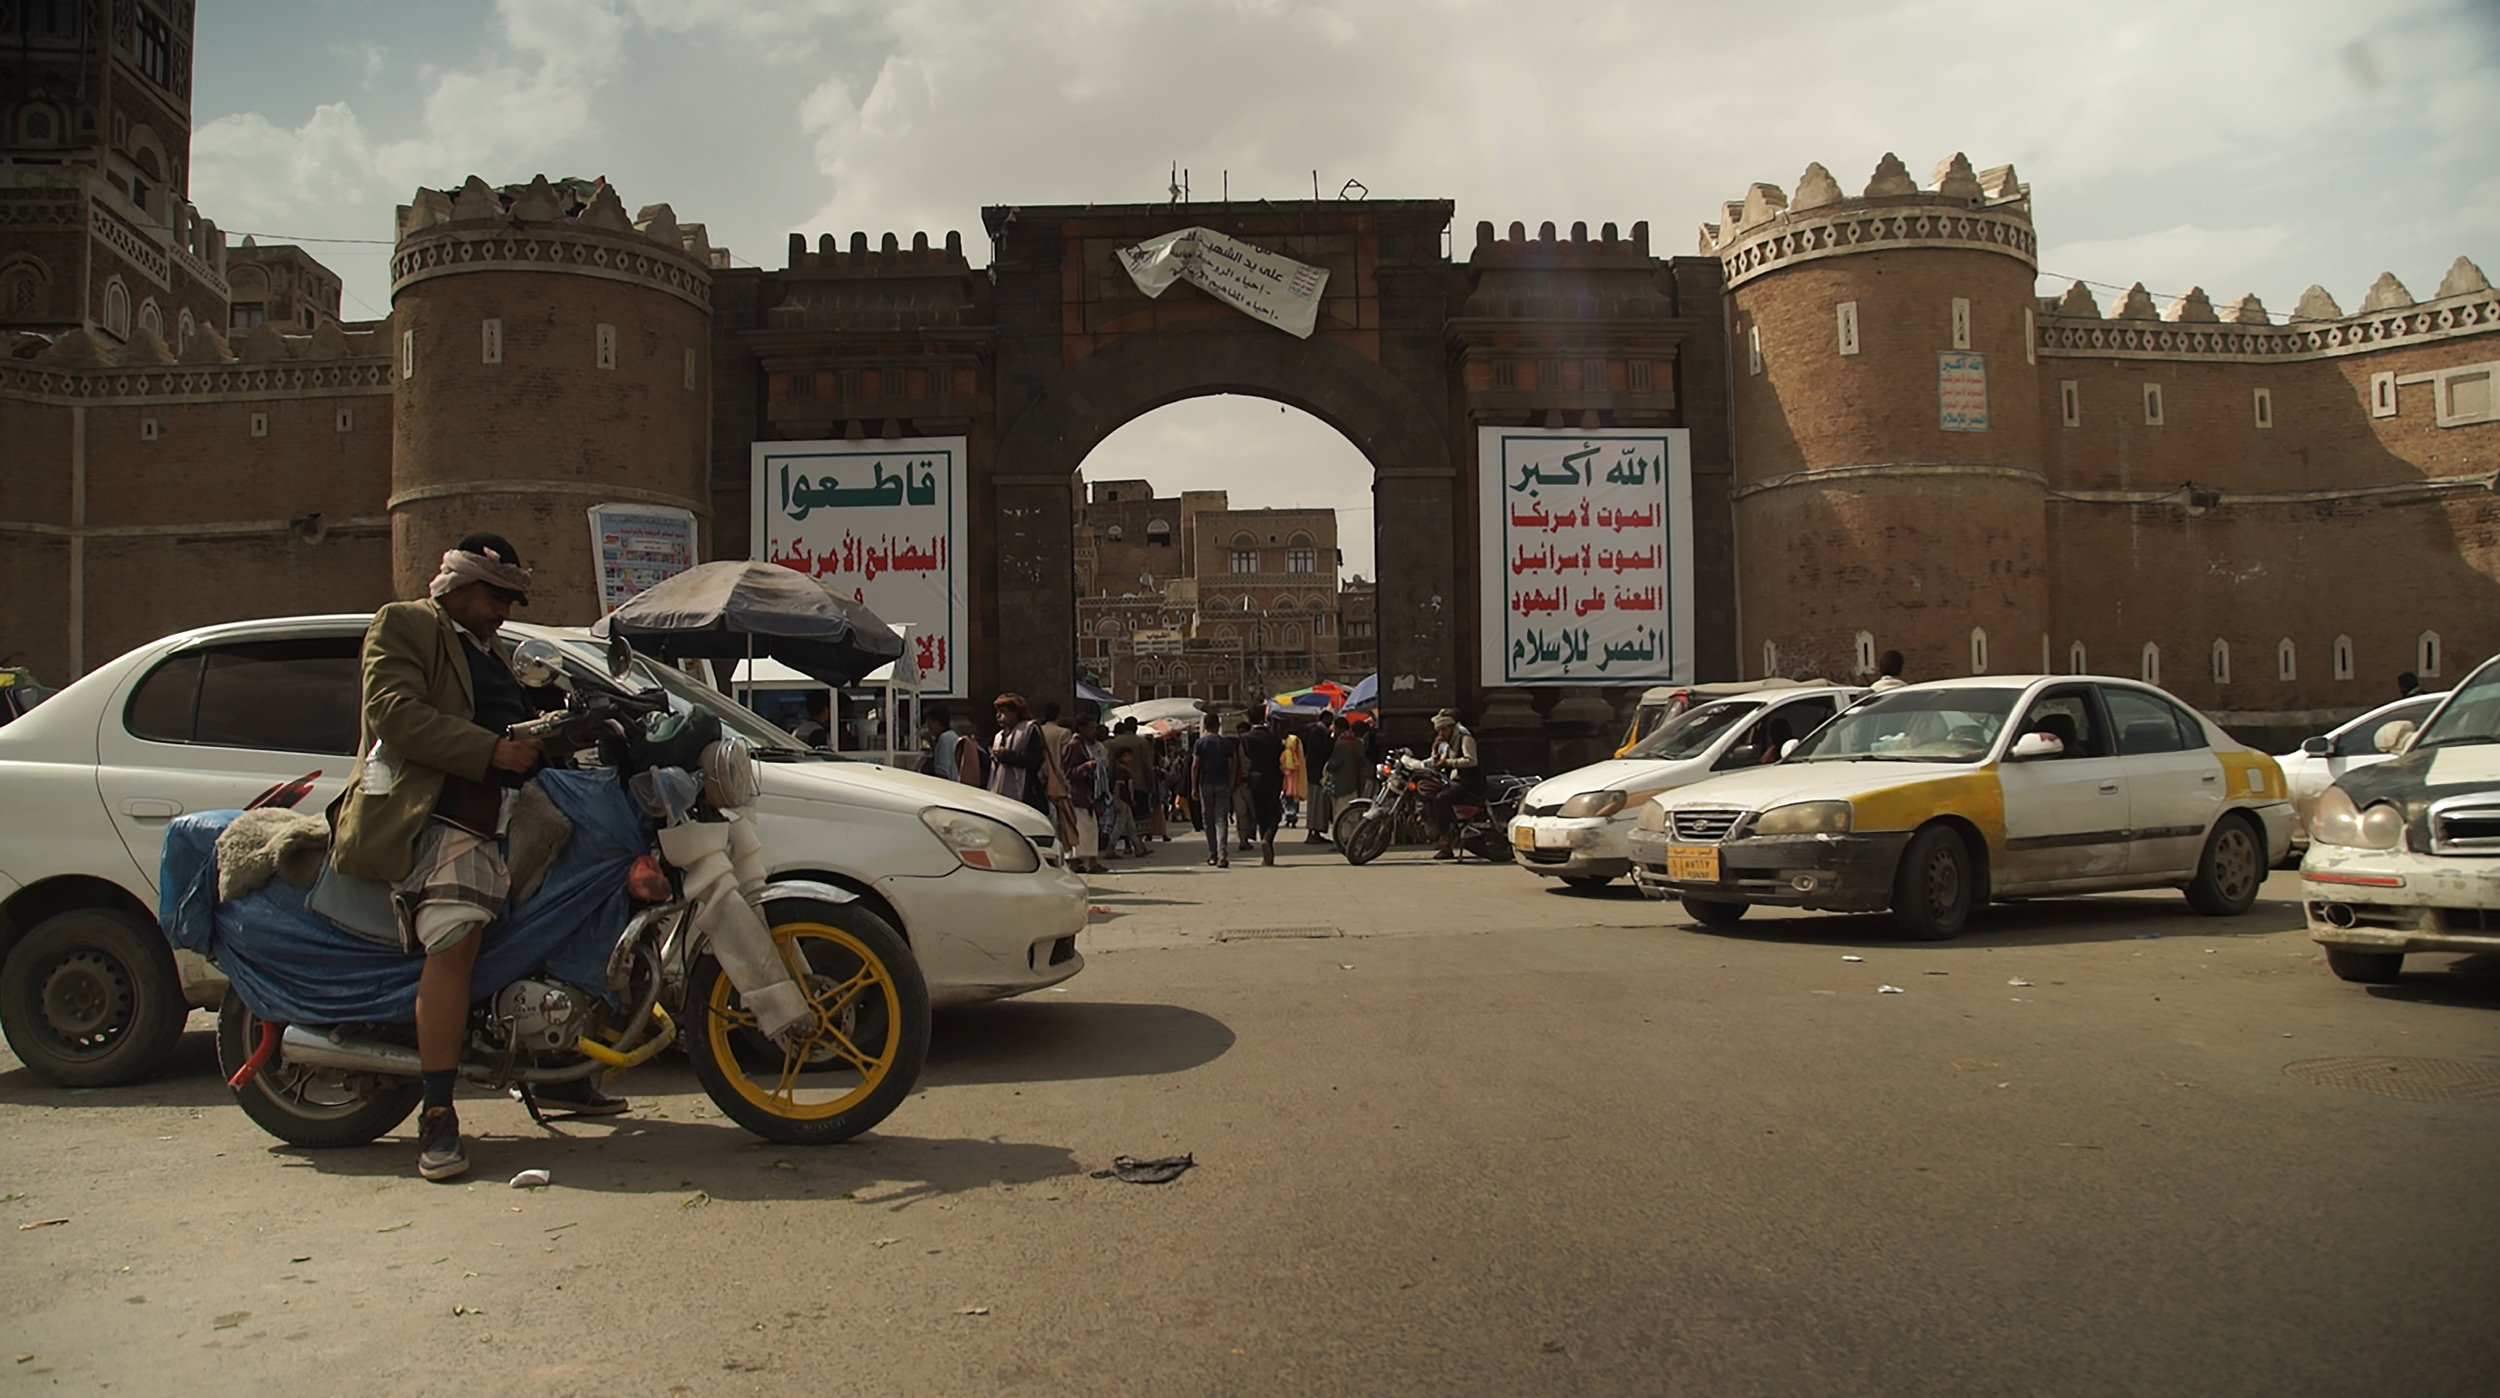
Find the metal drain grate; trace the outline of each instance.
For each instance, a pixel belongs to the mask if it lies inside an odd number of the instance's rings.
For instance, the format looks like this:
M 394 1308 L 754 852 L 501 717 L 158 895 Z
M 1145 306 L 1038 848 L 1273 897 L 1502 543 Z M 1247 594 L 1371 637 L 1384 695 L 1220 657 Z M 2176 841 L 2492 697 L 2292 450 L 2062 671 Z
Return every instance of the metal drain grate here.
M 2285 1065 L 2286 1075 L 2307 1083 L 2372 1093 L 2411 1101 L 2500 1103 L 2500 1065 L 2420 1058 L 2356 1057 L 2302 1060 Z
M 1345 935 L 1334 925 L 1305 925 L 1300 926 L 1243 927 L 1221 929 L 1216 936 L 1219 942 L 1267 939 L 1313 939 L 1336 938 Z

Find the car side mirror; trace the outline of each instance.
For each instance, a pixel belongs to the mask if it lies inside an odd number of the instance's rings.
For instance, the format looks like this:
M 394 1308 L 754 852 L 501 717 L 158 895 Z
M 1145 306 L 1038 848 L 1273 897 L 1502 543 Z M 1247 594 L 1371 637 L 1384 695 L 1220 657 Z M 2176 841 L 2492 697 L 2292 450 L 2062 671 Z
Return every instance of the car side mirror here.
M 2035 731 L 2022 734 L 2016 740 L 2009 753 L 2010 760 L 2023 761 L 2057 757 L 2065 753 L 2065 745 L 2062 740 L 2050 733 Z
M 2416 725 L 2408 720 L 2396 720 L 2383 725 L 2376 730 L 2373 740 L 2374 747 L 2381 753 L 2393 754 L 2401 750 L 2415 733 Z
M 2302 754 L 2313 757 L 2327 757 L 2332 755 L 2332 745 L 2329 739 L 2322 736 L 2307 738 L 2301 746 Z

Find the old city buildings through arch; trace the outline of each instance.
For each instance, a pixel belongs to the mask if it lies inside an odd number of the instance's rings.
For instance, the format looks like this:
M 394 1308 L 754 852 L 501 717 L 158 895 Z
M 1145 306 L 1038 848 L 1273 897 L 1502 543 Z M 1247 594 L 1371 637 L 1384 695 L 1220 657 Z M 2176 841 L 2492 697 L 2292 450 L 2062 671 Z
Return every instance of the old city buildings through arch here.
M 1229 707 L 1329 680 L 1352 686 L 1375 669 L 1376 625 L 1372 464 L 1334 427 L 1287 404 L 1248 395 L 1204 395 L 1152 410 L 1114 431 L 1082 464 L 1075 557 L 1079 677 L 1102 691 L 1139 700 L 1192 697 Z

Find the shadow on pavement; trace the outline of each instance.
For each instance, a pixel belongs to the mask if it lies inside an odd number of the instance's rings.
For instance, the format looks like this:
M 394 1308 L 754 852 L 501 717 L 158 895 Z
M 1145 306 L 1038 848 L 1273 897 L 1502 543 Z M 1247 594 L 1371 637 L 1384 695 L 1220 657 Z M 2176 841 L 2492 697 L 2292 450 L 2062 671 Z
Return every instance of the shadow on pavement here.
M 125 1107 L 232 1107 L 234 1100 L 217 1068 L 212 1015 L 194 1013 L 190 1029 L 179 1037 L 163 1071 L 150 1080 L 121 1086 L 81 1089 L 59 1087 L 21 1065 L 0 1073 L 0 1103 L 44 1107 L 112 1108 Z
M 2476 954 L 2459 957 L 2443 965 L 2435 956 L 2417 955 L 2408 958 L 2406 975 L 2397 984 L 2360 987 L 2378 999 L 2461 1008 L 2500 1009 L 2500 954 Z
M 2035 900 L 1993 905 L 1975 912 L 1959 937 L 1932 943 L 1906 938 L 1894 930 L 1888 914 L 1827 914 L 1747 920 L 1729 928 L 1706 928 L 1682 915 L 1681 909 L 1666 905 L 1664 924 L 1740 940 L 1813 945 L 1878 945 L 1893 949 L 2019 946 L 2174 937 L 2226 937 L 2295 931 L 2306 925 L 2298 904 L 2261 902 L 2237 918 L 2208 918 L 2195 914 L 2179 895 L 2157 893 L 2140 896 L 2103 896 Z
M 1172 1005 L 1023 999 L 938 1011 L 922 1084 L 929 1086 L 1017 1083 L 1160 1075 L 1184 1071 L 1210 1062 L 1230 1049 L 1236 1035 L 1220 1021 L 1197 1010 Z
M 843 1200 L 891 1208 L 999 1185 L 1024 1185 L 1084 1175 L 1085 1170 L 1068 1147 L 993 1139 L 924 1138 L 905 1135 L 913 1112 L 909 1100 L 877 1130 L 832 1147 L 786 1146 L 763 1141 L 717 1115 L 693 1121 L 655 1118 L 647 1107 L 635 1115 L 593 1123 L 557 1121 L 549 1132 L 523 1122 L 517 1131 L 492 1129 L 504 1123 L 463 1099 L 463 1118 L 473 1170 L 456 1184 L 500 1187 L 521 1169 L 547 1169 L 557 1191 L 680 1196 L 682 1208 L 698 1209 L 710 1201 Z M 413 1175 L 414 1121 L 382 1140 L 362 1147 L 313 1150 L 280 1143 L 269 1146 L 268 1157 L 283 1170 L 307 1169 L 326 1176 L 398 1181 L 423 1189 Z M 636 1074 L 660 1092 L 698 1092 L 689 1072 Z

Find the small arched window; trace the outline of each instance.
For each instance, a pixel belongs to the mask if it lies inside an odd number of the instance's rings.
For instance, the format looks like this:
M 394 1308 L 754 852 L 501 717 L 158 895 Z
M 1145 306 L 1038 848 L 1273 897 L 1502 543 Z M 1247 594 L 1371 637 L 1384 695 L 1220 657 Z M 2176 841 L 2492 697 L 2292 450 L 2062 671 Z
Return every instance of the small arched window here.
M 187 349 L 197 327 L 196 318 L 190 309 L 184 308 L 178 322 L 178 335 L 175 347 L 179 350 Z
M 1974 627 L 1970 634 L 1970 672 L 1975 675 L 1988 673 L 1988 649 L 1987 638 L 1984 628 Z
M 1256 538 L 1250 533 L 1245 531 L 1236 533 L 1231 542 L 1234 548 L 1256 548 Z
M 2434 631 L 2424 631 L 2417 640 L 2416 673 L 2418 678 L 2425 679 L 2437 678 L 2440 674 L 2441 652 L 2440 636 Z
M 131 302 L 127 288 L 118 276 L 108 282 L 105 295 L 104 329 L 118 338 L 127 338 L 130 332 Z
M 2355 661 L 2353 644 L 2349 636 L 2339 635 L 2334 640 L 2332 646 L 2332 662 L 2333 678 L 2338 681 L 2349 681 L 2355 677 Z
M 2149 642 L 2144 645 L 2141 654 L 2140 677 L 2146 684 L 2160 684 L 2160 652 L 2157 644 Z
M 1172 528 L 1167 521 L 1158 518 L 1149 521 L 1146 531 L 1149 542 L 1158 543 L 1168 543 Z
M 2070 673 L 2080 675 L 2088 673 L 2087 652 L 2084 643 L 2078 640 L 2069 645 L 2069 665 Z
M 1767 678 L 1775 676 L 1778 672 L 1779 658 L 1776 642 L 1765 639 L 1762 649 L 1762 677 Z
M 2230 649 L 2227 640 L 2217 638 L 2212 644 L 2210 651 L 2210 670 L 2212 682 L 2217 685 L 2227 685 L 2231 682 Z
M 1152 682 L 1160 677 L 1160 668 L 1153 660 L 1142 660 L 1137 663 L 1135 677 L 1140 682 Z
M 1862 630 L 1855 633 L 1853 653 L 1853 672 L 1858 675 L 1874 673 L 1877 661 L 1874 638 L 1871 632 Z
M 2296 650 L 2294 641 L 2287 637 L 2280 641 L 2278 647 L 2278 680 L 2283 681 L 2292 681 L 2297 679 Z
M 32 105 L 22 113 L 19 120 L 19 135 L 21 144 L 32 147 L 51 147 L 60 141 L 62 133 L 60 116 L 52 109 L 42 105 Z
M 1113 523 L 1106 529 L 1106 538 L 1112 542 L 1121 542 L 1124 538 L 1124 527 L 1117 523 Z
M 1289 624 L 1284 628 L 1282 644 L 1286 649 L 1297 649 L 1302 644 L 1302 634 L 1299 626 Z
M 150 298 L 142 302 L 137 317 L 139 327 L 161 339 L 163 334 L 163 324 L 161 314 L 154 300 Z

